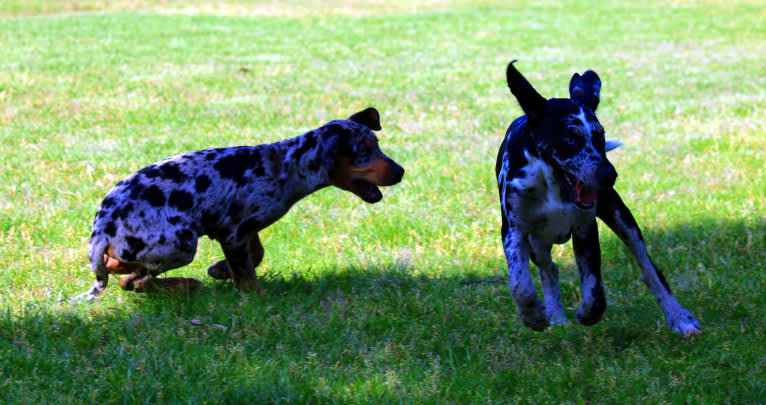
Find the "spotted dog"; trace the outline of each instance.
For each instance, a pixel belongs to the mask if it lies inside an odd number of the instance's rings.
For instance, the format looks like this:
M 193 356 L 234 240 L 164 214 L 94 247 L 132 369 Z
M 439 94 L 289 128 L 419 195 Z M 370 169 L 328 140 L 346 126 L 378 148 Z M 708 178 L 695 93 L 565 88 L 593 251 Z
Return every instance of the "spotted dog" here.
M 606 307 L 604 287 L 601 276 L 601 261 L 596 216 L 606 223 L 629 248 L 641 267 L 643 280 L 658 301 L 672 330 L 684 334 L 698 333 L 701 327 L 692 314 L 681 306 L 673 295 L 664 276 L 653 263 L 648 253 L 640 230 L 631 213 L 613 187 L 618 174 L 605 153 L 619 146 L 619 142 L 605 141 L 605 132 L 595 115 L 600 98 L 601 81 L 595 72 L 587 71 L 581 76 L 575 73 L 569 85 L 570 98 L 544 99 L 513 66 L 514 60 L 507 67 L 507 84 L 526 115 L 512 121 L 499 150 L 496 167 L 502 218 L 502 241 L 508 265 L 509 287 L 523 324 L 540 332 L 550 324 L 564 324 L 566 320 L 560 297 L 557 266 L 551 260 L 551 244 L 563 244 L 571 238 L 582 287 L 582 303 L 575 317 L 581 324 L 592 325 L 600 321 Z M 539 268 L 545 302 L 539 299 L 529 271 L 529 259 Z
M 160 287 L 175 289 L 194 289 L 200 285 L 199 280 L 186 278 L 155 278 L 158 274 L 189 264 L 195 256 L 198 238 L 205 235 L 219 242 L 226 259 L 209 266 L 208 273 L 216 279 L 231 279 L 239 291 L 262 291 L 256 280 L 255 270 L 265 254 L 257 233 L 281 218 L 296 202 L 317 190 L 331 185 L 352 192 L 366 202 L 375 203 L 383 198 L 379 186 L 390 186 L 400 182 L 405 170 L 381 151 L 373 131 L 381 130 L 378 110 L 369 108 L 351 116 L 348 120 L 336 120 L 300 136 L 271 144 L 201 150 L 175 156 L 148 166 L 119 182 L 106 196 L 96 214 L 88 247 L 89 262 L 97 278 L 91 289 L 69 300 L 92 300 L 107 288 L 109 274 L 129 274 L 119 282 L 124 290 L 147 291 Z

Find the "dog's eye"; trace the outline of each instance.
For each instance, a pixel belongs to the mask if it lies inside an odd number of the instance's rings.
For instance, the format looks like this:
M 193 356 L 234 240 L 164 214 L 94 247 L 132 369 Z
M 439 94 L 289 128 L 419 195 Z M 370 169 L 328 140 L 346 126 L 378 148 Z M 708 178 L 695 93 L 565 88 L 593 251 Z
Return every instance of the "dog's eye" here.
M 569 137 L 565 137 L 565 142 L 569 145 L 573 145 L 575 142 L 574 138 L 567 136 Z
M 366 157 L 368 155 L 369 151 L 367 149 L 363 149 L 359 151 L 358 155 L 361 157 Z

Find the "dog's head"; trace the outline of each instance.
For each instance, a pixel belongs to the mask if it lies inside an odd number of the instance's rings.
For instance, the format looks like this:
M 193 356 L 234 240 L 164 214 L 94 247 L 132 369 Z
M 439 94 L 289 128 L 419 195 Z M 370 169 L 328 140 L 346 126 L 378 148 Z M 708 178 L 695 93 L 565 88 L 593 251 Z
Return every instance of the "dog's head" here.
M 355 194 L 367 203 L 376 203 L 382 199 L 382 194 L 378 186 L 391 186 L 401 181 L 404 171 L 402 167 L 382 152 L 378 144 L 378 139 L 373 132 L 381 129 L 379 114 L 375 108 L 371 107 L 354 114 L 347 120 L 340 120 L 332 121 L 324 126 L 324 165 L 328 172 L 332 185 Z
M 596 73 L 590 70 L 581 75 L 575 73 L 569 84 L 570 98 L 564 99 L 551 98 L 547 100 L 540 95 L 513 65 L 514 61 L 508 65 L 507 74 L 508 86 L 528 117 L 525 132 L 535 147 L 531 152 L 553 167 L 555 176 L 562 189 L 563 195 L 582 209 L 592 208 L 597 198 L 597 189 L 612 188 L 618 175 L 615 168 L 607 159 L 606 152 L 617 147 L 619 143 L 606 143 L 604 129 L 599 122 L 595 114 L 600 98 L 601 81 Z

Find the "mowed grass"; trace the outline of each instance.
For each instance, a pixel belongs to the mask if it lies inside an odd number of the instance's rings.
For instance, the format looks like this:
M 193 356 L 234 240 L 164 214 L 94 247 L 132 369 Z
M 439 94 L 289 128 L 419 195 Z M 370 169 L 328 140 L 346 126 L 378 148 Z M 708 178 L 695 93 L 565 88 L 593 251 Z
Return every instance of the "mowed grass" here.
M 55 1 L 5 1 L 0 12 L 0 403 L 485 403 L 761 403 L 766 401 L 765 307 L 766 185 L 763 164 L 766 148 L 766 17 L 757 1 L 533 2 L 375 2 L 315 1 L 265 2 Z M 369 206 L 350 194 L 330 187 L 298 203 L 286 217 L 261 233 L 267 255 L 258 270 L 267 295 L 244 295 L 205 276 L 206 265 L 223 257 L 216 243 L 203 238 L 195 262 L 168 275 L 202 278 L 203 290 L 193 295 L 139 295 L 120 290 L 114 277 L 106 293 L 93 304 L 58 303 L 58 299 L 82 293 L 93 281 L 85 253 L 94 211 L 111 186 L 137 169 L 174 154 L 203 148 L 272 142 L 296 135 L 372 105 L 382 112 L 381 148 L 408 169 L 403 182 L 385 190 L 382 202 Z M 521 326 L 506 284 L 460 285 L 462 280 L 505 275 L 493 160 L 508 124 L 521 113 L 505 84 L 504 67 L 513 59 L 544 97 L 565 96 L 570 75 L 592 67 L 604 81 L 599 116 L 609 137 L 626 143 L 609 157 L 621 173 L 616 186 L 643 228 L 650 252 L 681 302 L 701 321 L 703 334 L 685 338 L 671 332 L 628 251 L 605 226 L 600 229 L 608 308 L 602 323 L 586 328 L 573 320 L 581 295 L 570 243 L 554 248 L 569 324 L 538 333 Z

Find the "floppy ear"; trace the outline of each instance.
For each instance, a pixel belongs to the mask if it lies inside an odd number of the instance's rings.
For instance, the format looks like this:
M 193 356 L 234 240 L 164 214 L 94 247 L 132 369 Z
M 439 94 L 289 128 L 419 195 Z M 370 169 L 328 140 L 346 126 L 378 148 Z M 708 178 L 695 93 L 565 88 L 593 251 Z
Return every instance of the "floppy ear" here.
M 542 97 L 513 65 L 518 60 L 512 60 L 507 68 L 506 76 L 508 86 L 511 92 L 517 99 L 521 107 L 532 122 L 542 117 L 546 100 Z
M 601 82 L 599 77 L 593 70 L 588 70 L 581 76 L 577 73 L 574 74 L 569 85 L 570 98 L 579 102 L 588 107 L 595 112 L 600 101 L 600 96 Z
M 327 170 L 331 171 L 335 169 L 338 163 L 338 159 L 343 156 L 348 156 L 350 152 L 347 142 L 348 142 L 349 130 L 338 124 L 330 124 L 325 127 L 325 131 L 322 135 L 321 142 L 321 160 L 322 164 Z
M 373 107 L 370 107 L 354 114 L 349 117 L 349 120 L 362 124 L 366 126 L 370 129 L 374 131 L 379 131 L 383 128 L 381 128 L 379 112 Z
M 330 127 L 338 127 L 336 128 L 329 128 L 325 133 L 321 142 L 322 146 L 321 151 L 321 157 L 322 165 L 328 170 L 333 170 L 337 163 L 342 128 L 338 125 L 333 125 Z

